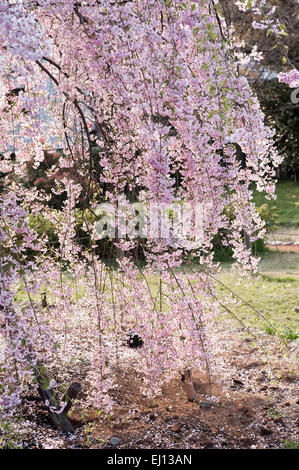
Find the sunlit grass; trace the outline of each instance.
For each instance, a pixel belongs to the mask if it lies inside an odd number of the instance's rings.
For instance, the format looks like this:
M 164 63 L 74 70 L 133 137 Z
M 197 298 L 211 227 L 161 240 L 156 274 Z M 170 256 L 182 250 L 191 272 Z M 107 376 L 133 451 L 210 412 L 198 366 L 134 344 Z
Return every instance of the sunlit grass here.
M 240 282 L 238 275 L 230 271 L 231 263 L 222 263 L 222 271 L 215 276 L 220 282 L 217 287 L 217 295 L 221 301 L 229 295 L 228 288 L 245 301 L 239 304 L 231 303 L 230 308 L 237 317 L 248 326 L 253 327 L 269 335 L 278 333 L 283 335 L 290 341 L 298 339 L 299 325 L 299 316 L 295 309 L 299 304 L 299 253 L 290 253 L 273 252 L 264 254 L 260 264 L 260 273 L 258 279 L 245 279 Z M 160 307 L 159 299 L 160 279 L 158 274 L 147 277 L 146 289 L 150 289 L 152 297 L 156 303 L 156 308 Z M 72 303 L 86 295 L 86 286 L 79 279 L 73 295 Z M 17 301 L 25 302 L 29 299 L 21 284 L 15 297 Z M 37 293 L 31 297 L 36 304 L 41 305 L 41 293 Z M 69 284 L 75 283 L 70 274 L 64 274 L 64 281 Z M 163 300 L 162 305 L 163 310 L 171 308 L 166 299 L 162 295 Z M 55 299 L 51 293 L 47 292 L 48 304 L 55 303 Z M 229 315 L 223 311 L 218 320 L 221 321 Z M 140 281 L 144 281 L 143 275 L 140 273 Z M 257 310 L 261 315 L 256 314 Z
M 219 280 L 248 303 L 243 302 L 239 305 L 232 305 L 231 308 L 238 317 L 248 325 L 253 326 L 264 331 L 271 335 L 270 325 L 282 334 L 286 335 L 288 329 L 290 338 L 290 333 L 299 331 L 299 317 L 294 308 L 298 305 L 299 277 L 299 273 L 291 277 L 285 274 L 275 275 L 261 275 L 258 280 L 245 280 L 238 283 L 236 275 L 227 272 L 219 275 Z M 223 298 L 227 292 L 226 286 L 218 285 L 219 298 Z M 258 315 L 249 305 L 253 306 L 261 315 Z
M 295 183 L 291 181 L 281 181 L 277 183 L 276 189 L 277 199 L 273 201 L 266 201 L 264 193 L 254 192 L 254 201 L 258 207 L 266 203 L 268 203 L 271 207 L 275 208 L 275 212 L 277 213 L 277 220 L 275 220 L 275 225 L 299 226 L 299 183 Z

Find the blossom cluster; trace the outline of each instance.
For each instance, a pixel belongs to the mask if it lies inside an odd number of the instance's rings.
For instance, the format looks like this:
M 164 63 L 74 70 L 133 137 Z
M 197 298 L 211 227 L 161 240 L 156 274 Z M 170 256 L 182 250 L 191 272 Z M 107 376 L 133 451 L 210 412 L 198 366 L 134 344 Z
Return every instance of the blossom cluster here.
M 298 88 L 299 86 L 299 71 L 295 69 L 285 73 L 283 72 L 280 73 L 278 77 L 279 77 L 279 82 L 288 84 L 290 88 Z
M 102 1 L 48 0 L 14 2 L 0 0 L 0 132 L 1 152 L 0 171 L 5 172 L 1 209 L 0 237 L 5 250 L 1 271 L 1 315 L 5 324 L 4 336 L 7 347 L 7 376 L 1 406 L 18 403 L 21 387 L 34 362 L 41 361 L 54 371 L 63 364 L 66 369 L 73 348 L 88 356 L 90 395 L 96 406 L 112 407 L 110 391 L 115 385 L 124 329 L 137 329 L 145 344 L 138 353 L 138 368 L 144 375 L 144 391 L 156 392 L 164 381 L 186 366 L 210 367 L 212 351 L 217 347 L 208 331 L 218 308 L 209 274 L 219 269 L 214 260 L 213 242 L 216 236 L 232 248 L 237 265 L 246 273 L 257 271 L 258 260 L 245 245 L 245 233 L 251 243 L 264 235 L 264 224 L 252 204 L 253 186 L 273 198 L 275 189 L 275 170 L 282 160 L 273 146 L 274 131 L 266 126 L 261 108 L 245 77 L 239 75 L 233 52 L 235 45 L 218 2 L 171 0 Z M 147 270 L 142 270 L 130 259 L 139 242 L 116 243 L 125 254 L 119 261 L 119 270 L 108 269 L 97 253 L 96 206 L 101 202 L 115 203 L 123 193 L 134 203 L 173 204 L 202 204 L 206 207 L 201 248 L 177 247 L 171 233 L 167 240 L 149 236 L 142 248 Z M 27 219 L 28 214 L 37 218 L 41 214 L 54 228 L 58 242 L 50 249 L 46 233 L 37 241 Z M 252 8 L 262 16 L 253 27 L 278 29 L 264 10 L 265 1 L 235 1 L 242 11 Z M 29 174 L 47 166 L 45 153 L 58 150 L 61 154 L 44 170 L 50 190 L 30 183 Z M 35 298 L 43 289 L 53 299 L 53 309 L 43 310 Z M 198 261 L 200 272 L 184 274 L 184 260 Z M 75 227 L 79 218 L 85 241 L 79 245 Z M 19 284 L 28 295 L 23 303 L 15 297 Z M 60 209 L 54 209 L 52 198 L 65 195 Z M 159 288 L 149 284 L 159 272 Z M 287 79 L 293 84 L 299 78 L 294 74 Z M 39 256 L 32 255 L 38 248 Z

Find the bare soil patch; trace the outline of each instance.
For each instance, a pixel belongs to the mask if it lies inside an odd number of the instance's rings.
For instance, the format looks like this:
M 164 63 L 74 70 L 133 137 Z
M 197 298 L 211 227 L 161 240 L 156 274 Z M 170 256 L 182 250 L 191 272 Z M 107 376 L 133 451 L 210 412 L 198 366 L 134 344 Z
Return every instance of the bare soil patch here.
M 223 374 L 218 377 L 213 377 L 212 396 L 210 394 L 206 376 L 197 371 L 196 378 L 202 385 L 202 393 L 198 394 L 195 402 L 188 402 L 179 378 L 164 386 L 162 394 L 152 400 L 142 395 L 139 390 L 142 380 L 142 375 L 134 370 L 134 357 L 118 370 L 118 386 L 113 392 L 115 407 L 109 416 L 98 415 L 94 410 L 84 408 L 84 394 L 70 416 L 78 423 L 78 428 L 74 436 L 64 436 L 53 428 L 49 420 L 47 412 L 33 388 L 31 396 L 25 398 L 23 406 L 23 415 L 30 423 L 30 431 L 23 443 L 24 447 L 37 448 L 112 448 L 110 438 L 115 437 L 120 439 L 118 448 L 259 448 L 280 448 L 285 440 L 299 440 L 299 416 L 298 371 L 293 370 L 272 338 L 266 337 L 264 343 L 274 359 L 273 366 L 276 376 L 274 381 L 269 378 L 267 367 L 261 358 L 261 353 L 251 339 L 240 337 L 238 330 L 223 333 L 223 330 L 218 332 L 224 352 L 216 359 L 223 364 Z M 86 374 L 83 368 L 71 371 L 70 380 L 81 380 L 86 394 L 88 385 L 84 382 Z M 292 343 L 293 355 L 298 349 L 297 343 Z M 206 409 L 201 402 L 208 402 L 212 405 Z
M 267 249 L 268 248 L 272 251 L 290 252 L 295 253 L 299 253 L 299 245 L 292 244 L 290 245 L 267 245 Z

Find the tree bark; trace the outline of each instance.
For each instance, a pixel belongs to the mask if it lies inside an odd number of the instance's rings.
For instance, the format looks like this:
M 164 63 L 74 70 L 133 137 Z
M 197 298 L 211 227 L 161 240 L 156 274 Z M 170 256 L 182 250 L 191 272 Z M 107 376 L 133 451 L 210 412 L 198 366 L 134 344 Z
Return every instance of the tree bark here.
M 72 405 L 72 400 L 76 398 L 81 391 L 81 386 L 78 382 L 74 382 L 69 388 L 62 400 L 67 402 L 67 404 L 62 412 L 58 413 L 61 407 L 60 401 L 55 391 L 49 385 L 50 381 L 45 368 L 41 364 L 37 363 L 33 368 L 36 379 L 38 383 L 40 396 L 45 403 L 49 410 L 49 416 L 52 422 L 58 429 L 64 433 L 73 433 L 75 429 L 70 419 L 67 414 Z

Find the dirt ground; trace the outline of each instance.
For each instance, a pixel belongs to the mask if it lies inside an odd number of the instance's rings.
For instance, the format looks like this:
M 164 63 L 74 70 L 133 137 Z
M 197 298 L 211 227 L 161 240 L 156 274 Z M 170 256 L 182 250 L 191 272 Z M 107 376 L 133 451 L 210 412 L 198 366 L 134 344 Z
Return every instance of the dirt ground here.
M 266 239 L 270 242 L 280 241 L 285 242 L 294 242 L 299 241 L 299 227 L 289 227 L 279 226 L 274 230 L 270 230 L 266 237 Z
M 286 252 L 299 253 L 299 245 L 296 245 L 292 244 L 290 245 L 267 245 L 268 248 L 273 251 L 279 251 Z
M 267 246 L 271 251 L 277 251 L 299 253 L 299 244 L 298 246 L 299 238 L 299 227 L 287 227 L 279 226 L 275 231 L 270 231 L 267 235 L 267 239 L 269 243 L 275 243 L 275 245 L 270 245 L 266 243 Z M 291 243 L 288 245 L 280 244 L 280 242 L 285 243 Z
M 242 337 L 239 330 L 224 330 L 217 331 L 224 351 L 215 360 L 224 367 L 220 377 L 213 377 L 212 395 L 208 394 L 207 379 L 198 372 L 195 376 L 196 380 L 201 382 L 203 393 L 199 393 L 194 402 L 188 402 L 179 378 L 164 386 L 162 394 L 153 400 L 145 397 L 138 391 L 143 377 L 134 370 L 134 355 L 139 353 L 134 351 L 118 375 L 118 388 L 113 391 L 115 406 L 110 416 L 106 417 L 97 415 L 91 410 L 84 410 L 84 393 L 71 415 L 79 427 L 74 435 L 67 437 L 53 429 L 46 410 L 34 389 L 25 399 L 23 407 L 23 416 L 28 421 L 29 431 L 23 442 L 23 447 L 36 448 L 111 448 L 111 438 L 119 438 L 118 448 L 138 448 L 142 449 L 175 448 L 195 449 L 216 448 L 280 448 L 285 440 L 299 440 L 299 417 L 298 370 L 294 370 L 272 337 L 266 336 L 262 343 L 273 358 L 272 367 L 276 377 L 273 381 L 268 376 L 268 368 L 261 358 L 261 352 L 251 339 Z M 81 380 L 85 393 L 88 386 L 84 381 L 85 373 L 83 368 L 72 371 L 70 379 Z M 294 357 L 298 352 L 298 343 L 289 343 Z M 85 417 L 85 424 L 81 424 L 83 413 Z

